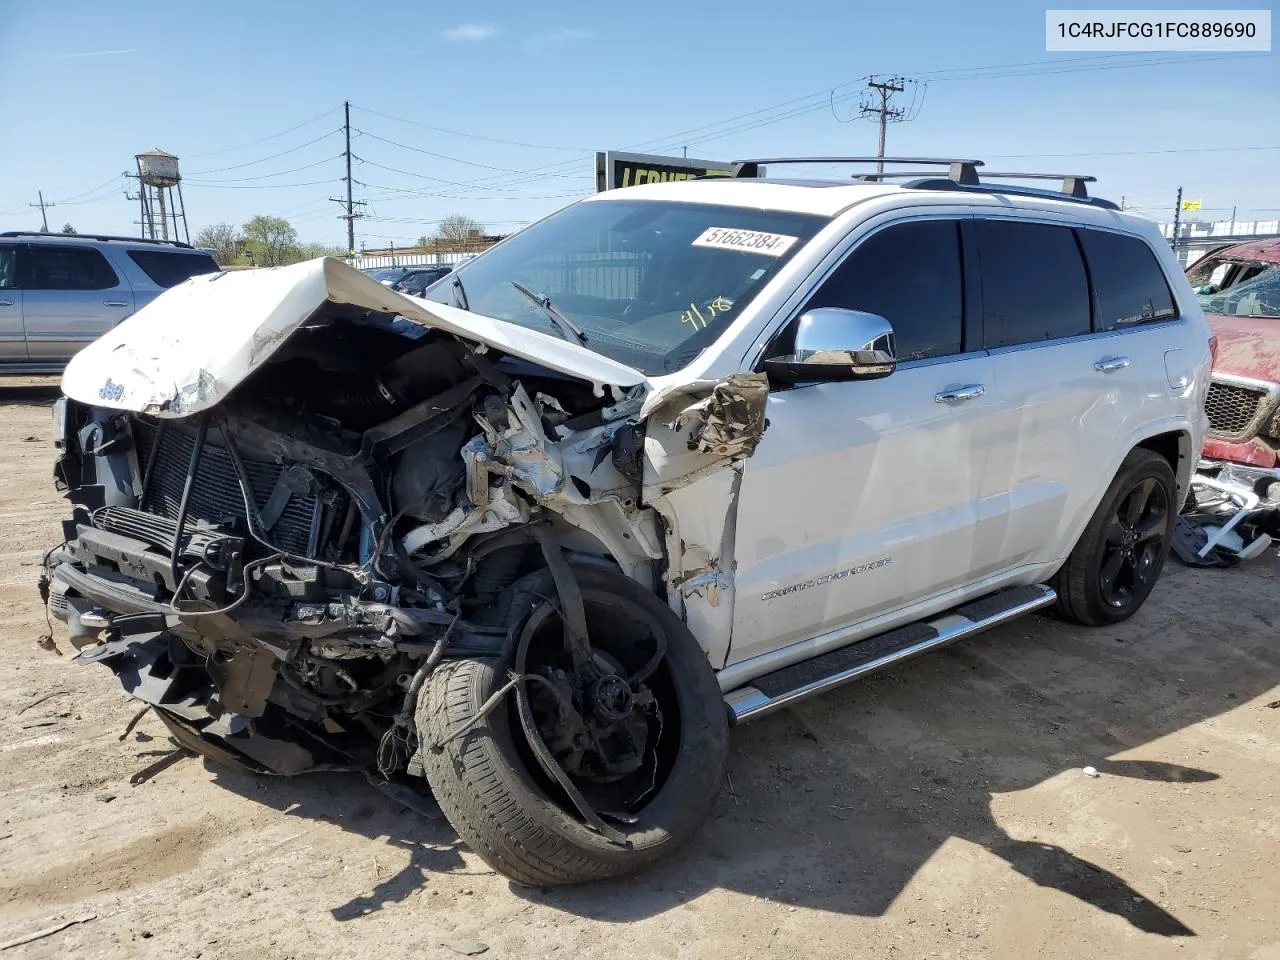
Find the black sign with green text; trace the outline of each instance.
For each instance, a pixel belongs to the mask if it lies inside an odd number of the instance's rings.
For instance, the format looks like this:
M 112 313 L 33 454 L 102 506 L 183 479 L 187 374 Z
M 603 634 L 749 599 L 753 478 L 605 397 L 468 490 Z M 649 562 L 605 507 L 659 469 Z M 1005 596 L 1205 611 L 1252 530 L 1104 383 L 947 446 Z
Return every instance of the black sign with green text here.
M 637 185 L 685 180 L 706 176 L 731 176 L 731 164 L 724 162 L 641 154 L 610 152 L 596 153 L 596 169 L 597 191 Z

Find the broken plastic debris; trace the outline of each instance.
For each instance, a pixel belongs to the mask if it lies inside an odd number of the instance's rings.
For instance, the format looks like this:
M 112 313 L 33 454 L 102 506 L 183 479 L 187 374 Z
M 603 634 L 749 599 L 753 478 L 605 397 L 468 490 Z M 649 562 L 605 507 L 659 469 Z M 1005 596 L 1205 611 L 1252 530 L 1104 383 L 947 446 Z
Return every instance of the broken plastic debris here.
M 1092 766 L 1085 766 L 1082 771 L 1087 777 L 1096 778 L 1100 775 L 1098 770 Z

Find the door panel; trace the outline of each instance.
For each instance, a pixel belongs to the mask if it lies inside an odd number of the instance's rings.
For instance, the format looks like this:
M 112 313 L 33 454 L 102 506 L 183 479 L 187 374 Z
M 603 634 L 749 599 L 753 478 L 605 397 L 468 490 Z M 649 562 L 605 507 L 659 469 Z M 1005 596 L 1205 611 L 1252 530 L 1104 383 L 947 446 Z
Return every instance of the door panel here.
M 21 290 L 17 286 L 19 244 L 0 244 L 0 362 L 19 362 L 27 360 L 27 352 L 23 319 L 23 299 Z
M 766 404 L 768 428 L 754 454 L 745 461 L 737 512 L 734 626 L 729 662 L 741 661 L 977 580 L 993 571 L 994 557 L 984 553 L 982 488 L 988 421 L 997 404 L 989 357 L 977 350 L 973 321 L 976 309 L 964 278 L 969 268 L 960 248 L 965 217 L 926 216 L 877 223 L 821 281 L 803 309 L 830 307 L 867 311 L 884 317 L 893 326 L 900 363 L 896 372 L 881 380 L 806 385 L 771 393 Z M 765 356 L 788 354 L 795 341 L 795 322 L 778 333 Z
M 986 533 L 1003 566 L 1056 561 L 1067 555 L 1110 480 L 1117 440 L 1167 414 L 1172 383 L 1165 361 L 1170 327 L 1165 321 L 1176 313 L 1167 285 L 1152 252 L 1137 238 L 1088 229 L 1010 220 L 977 220 L 974 228 L 980 242 L 984 321 L 999 401 L 994 415 L 983 497 L 994 509 Z
M 884 380 L 812 385 L 771 394 L 767 404 L 768 429 L 752 457 L 746 460 L 739 498 L 736 544 L 736 598 L 730 662 L 736 662 L 981 578 L 993 570 L 993 559 L 984 554 L 979 535 L 979 501 L 987 447 L 986 433 L 996 404 L 989 357 L 979 354 L 905 366 Z M 985 385 L 985 393 L 968 400 L 938 402 L 936 394 L 976 384 Z
M 113 327 L 132 312 L 134 299 L 131 288 L 111 267 L 104 256 L 93 247 L 30 244 L 22 284 L 24 291 L 23 310 L 30 360 L 35 361 L 66 361 L 82 347 Z
M 1112 335 L 1087 336 L 1048 345 L 992 351 L 993 375 L 1000 401 L 994 414 L 984 496 L 1001 504 L 1002 521 L 990 525 L 988 535 L 999 539 L 992 543 L 1006 566 L 1062 559 L 1073 548 L 1072 533 L 1082 527 L 1111 479 L 1109 472 L 1117 438 L 1128 436 L 1139 424 L 1152 422 L 1167 414 L 1169 390 L 1164 363 L 1164 346 L 1168 340 L 1167 326 L 1159 325 Z M 1104 361 L 1128 359 L 1124 366 Z

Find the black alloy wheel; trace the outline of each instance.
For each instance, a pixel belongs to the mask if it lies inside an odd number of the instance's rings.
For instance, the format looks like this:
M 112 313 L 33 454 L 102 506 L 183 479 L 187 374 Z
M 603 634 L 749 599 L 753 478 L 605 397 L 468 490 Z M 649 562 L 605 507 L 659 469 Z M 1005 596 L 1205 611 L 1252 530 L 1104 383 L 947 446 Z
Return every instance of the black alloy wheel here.
M 1114 609 L 1121 610 L 1143 601 L 1150 592 L 1159 573 L 1165 545 L 1172 528 L 1172 516 L 1166 490 L 1154 477 L 1148 477 L 1133 484 L 1117 503 L 1104 537 L 1099 578 L 1099 589 L 1105 602 Z
M 1057 614 L 1065 619 L 1088 625 L 1114 624 L 1130 617 L 1143 605 L 1158 580 L 1171 545 L 1175 518 L 1172 506 L 1178 502 L 1176 482 L 1171 464 L 1159 453 L 1139 447 L 1128 454 L 1070 554 L 1051 582 L 1058 595 Z

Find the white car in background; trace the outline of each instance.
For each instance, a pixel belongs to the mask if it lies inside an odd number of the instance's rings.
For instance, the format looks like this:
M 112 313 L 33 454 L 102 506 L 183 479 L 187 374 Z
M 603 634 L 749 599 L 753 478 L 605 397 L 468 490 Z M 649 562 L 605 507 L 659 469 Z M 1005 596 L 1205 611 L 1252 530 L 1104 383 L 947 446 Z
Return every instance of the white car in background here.
M 1159 576 L 1204 434 L 1212 335 L 1158 228 L 1083 193 L 1084 178 L 1065 178 L 1061 192 L 981 182 L 976 161 L 946 161 L 900 182 L 760 179 L 755 161 L 726 177 L 614 190 L 570 205 L 466 263 L 418 299 L 403 296 L 334 260 L 194 280 L 163 296 L 79 355 L 64 375 L 57 475 L 76 510 L 47 562 L 44 589 L 85 661 L 107 664 L 131 694 L 153 705 L 178 740 L 220 761 L 278 773 L 338 768 L 423 778 L 461 837 L 498 870 L 523 884 L 561 884 L 629 873 L 672 851 L 697 828 L 720 788 L 729 726 L 1041 607 L 1083 624 L 1114 624 L 1139 610 Z

